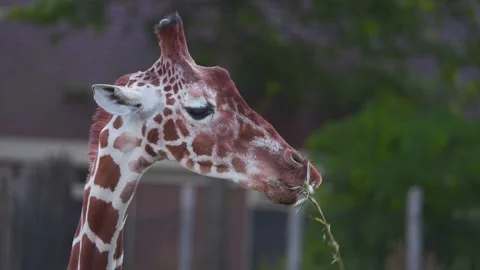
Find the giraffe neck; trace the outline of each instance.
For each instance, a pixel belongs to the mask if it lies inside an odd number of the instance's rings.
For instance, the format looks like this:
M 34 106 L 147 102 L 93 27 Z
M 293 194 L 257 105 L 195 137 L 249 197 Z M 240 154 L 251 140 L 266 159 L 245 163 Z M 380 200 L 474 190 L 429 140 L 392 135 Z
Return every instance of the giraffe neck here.
M 135 125 L 135 121 L 126 117 L 115 117 L 105 127 L 100 134 L 97 157 L 91 168 L 85 187 L 81 217 L 74 237 L 68 270 L 101 270 L 105 269 L 109 270 L 122 269 L 123 257 L 123 229 L 127 217 L 126 213 L 140 178 L 147 168 L 156 161 L 154 157 L 145 154 L 145 144 L 149 141 L 141 139 L 142 129 L 141 125 Z M 119 128 L 118 121 L 123 122 Z

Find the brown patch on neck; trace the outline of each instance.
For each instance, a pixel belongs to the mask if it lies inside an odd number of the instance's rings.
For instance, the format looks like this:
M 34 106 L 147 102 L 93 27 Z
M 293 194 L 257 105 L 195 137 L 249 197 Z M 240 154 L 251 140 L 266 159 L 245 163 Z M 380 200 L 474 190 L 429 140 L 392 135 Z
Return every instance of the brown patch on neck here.
M 141 173 L 151 165 L 152 165 L 152 162 L 149 161 L 145 158 L 141 156 L 138 159 L 133 161 L 129 162 L 129 167 L 132 171 L 137 173 Z
M 86 219 L 86 212 L 88 199 L 90 195 L 90 193 L 91 187 L 88 187 L 84 192 L 84 194 L 82 206 L 82 214 L 80 222 L 82 225 L 82 227 Z
M 114 255 L 114 259 L 116 259 L 120 258 L 123 253 L 123 229 L 122 229 L 119 234 L 118 239 L 117 237 L 116 247 Z M 117 269 L 119 269 L 118 267 Z
M 107 129 L 103 131 L 102 131 L 100 135 L 99 141 L 101 149 L 102 148 L 106 148 L 108 146 L 109 130 Z
M 98 168 L 95 174 L 94 184 L 104 188 L 110 189 L 110 190 L 114 191 L 117 185 L 120 178 L 120 167 L 113 160 L 112 156 L 106 155 L 108 156 L 103 156 L 99 158 Z
M 80 261 L 80 270 L 104 269 L 106 269 L 108 264 L 108 251 L 100 252 L 97 248 L 94 243 L 91 242 L 85 234 L 82 239 L 82 245 L 80 253 L 81 256 Z M 76 265 L 70 265 L 71 267 L 74 266 Z M 77 268 L 72 268 L 75 269 Z
M 139 182 L 135 180 L 128 183 L 126 185 L 122 191 L 122 192 L 120 195 L 120 197 L 122 201 L 122 203 L 126 204 L 130 199 L 133 195 L 136 189 L 138 183 Z
M 67 270 L 77 270 L 77 266 L 80 258 L 79 259 L 80 253 L 80 242 L 77 242 L 72 248 L 68 266 Z
M 124 153 L 128 152 L 141 145 L 141 139 L 134 136 L 126 132 L 125 132 L 115 139 L 113 146 L 114 148 L 119 150 Z
M 118 210 L 114 209 L 112 203 L 106 203 L 105 201 L 98 199 L 94 197 L 90 197 L 89 202 L 88 216 L 87 219 L 90 228 L 104 243 L 110 243 L 111 240 L 116 230 L 116 226 L 118 221 L 119 215 Z
M 159 158 L 162 159 L 167 159 L 168 156 L 167 156 L 166 152 L 162 151 L 163 150 L 158 150 L 157 153 Z
M 159 132 L 157 128 L 154 128 L 150 130 L 147 135 L 147 139 L 150 143 L 155 144 L 158 142 L 159 138 Z
M 163 118 L 161 114 L 157 114 L 154 118 L 154 121 L 158 123 L 158 124 L 162 124 Z
M 118 129 L 122 126 L 123 122 L 123 120 L 121 116 L 117 116 L 113 123 L 113 127 L 116 129 Z
M 167 108 L 165 108 L 164 111 L 164 116 L 167 117 L 171 115 L 173 114 L 171 113 L 173 113 L 171 109 Z
M 155 158 L 158 157 L 156 152 L 154 151 L 152 146 L 149 144 L 148 143 L 145 147 L 145 149 L 146 153 L 150 155 L 150 156 Z

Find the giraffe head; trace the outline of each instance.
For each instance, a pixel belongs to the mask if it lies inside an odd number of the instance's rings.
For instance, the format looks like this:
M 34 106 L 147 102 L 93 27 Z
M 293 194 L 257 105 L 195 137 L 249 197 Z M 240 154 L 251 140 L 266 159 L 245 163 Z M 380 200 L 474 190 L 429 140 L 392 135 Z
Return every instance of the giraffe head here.
M 101 84 L 93 85 L 94 98 L 98 105 L 115 118 L 130 126 L 130 132 L 137 132 L 143 143 L 138 143 L 152 162 L 162 159 L 174 160 L 189 170 L 205 176 L 232 180 L 246 188 L 264 192 L 272 202 L 284 204 L 294 204 L 298 198 L 293 186 L 302 186 L 308 171 L 310 171 L 310 184 L 318 188 L 321 182 L 321 176 L 305 157 L 289 145 L 268 122 L 249 107 L 238 91 L 227 70 L 220 67 L 205 67 L 197 65 L 189 53 L 181 19 L 176 12 L 160 21 L 155 27 L 155 31 L 160 40 L 161 56 L 148 70 L 126 75 L 117 81 L 115 85 Z

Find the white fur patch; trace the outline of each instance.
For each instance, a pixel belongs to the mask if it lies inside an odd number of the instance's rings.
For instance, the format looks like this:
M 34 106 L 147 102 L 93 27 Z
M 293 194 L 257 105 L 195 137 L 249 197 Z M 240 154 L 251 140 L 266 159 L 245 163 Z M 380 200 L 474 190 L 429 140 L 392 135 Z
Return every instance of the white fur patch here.
M 256 147 L 265 148 L 272 152 L 276 152 L 280 151 L 281 147 L 280 143 L 270 137 L 258 137 L 260 138 L 255 138 L 250 144 Z

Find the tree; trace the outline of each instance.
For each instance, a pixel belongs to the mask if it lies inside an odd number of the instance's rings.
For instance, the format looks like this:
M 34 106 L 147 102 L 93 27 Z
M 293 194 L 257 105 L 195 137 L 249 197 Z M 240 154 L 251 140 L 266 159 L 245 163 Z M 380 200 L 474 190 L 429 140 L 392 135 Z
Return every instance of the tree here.
M 385 257 L 404 237 L 405 198 L 408 188 L 413 185 L 420 185 L 425 191 L 425 229 L 426 249 L 435 252 L 448 269 L 470 269 L 464 265 L 454 268 L 461 261 L 478 265 L 480 261 L 475 251 L 480 248 L 478 241 L 473 241 L 473 235 L 480 236 L 480 218 L 478 211 L 480 204 L 476 191 L 480 186 L 480 171 L 475 158 L 480 151 L 480 126 L 478 120 L 466 120 L 461 116 L 454 114 L 444 107 L 425 109 L 406 99 L 387 94 L 378 97 L 368 105 L 358 114 L 341 121 L 327 124 L 310 139 L 309 145 L 317 153 L 322 153 L 318 157 L 327 169 L 326 175 L 328 191 L 318 194 L 318 198 L 331 215 L 330 221 L 342 248 L 348 269 L 382 269 Z M 310 269 L 317 269 L 319 262 L 307 254 L 307 259 Z M 326 252 L 310 245 L 310 253 Z

